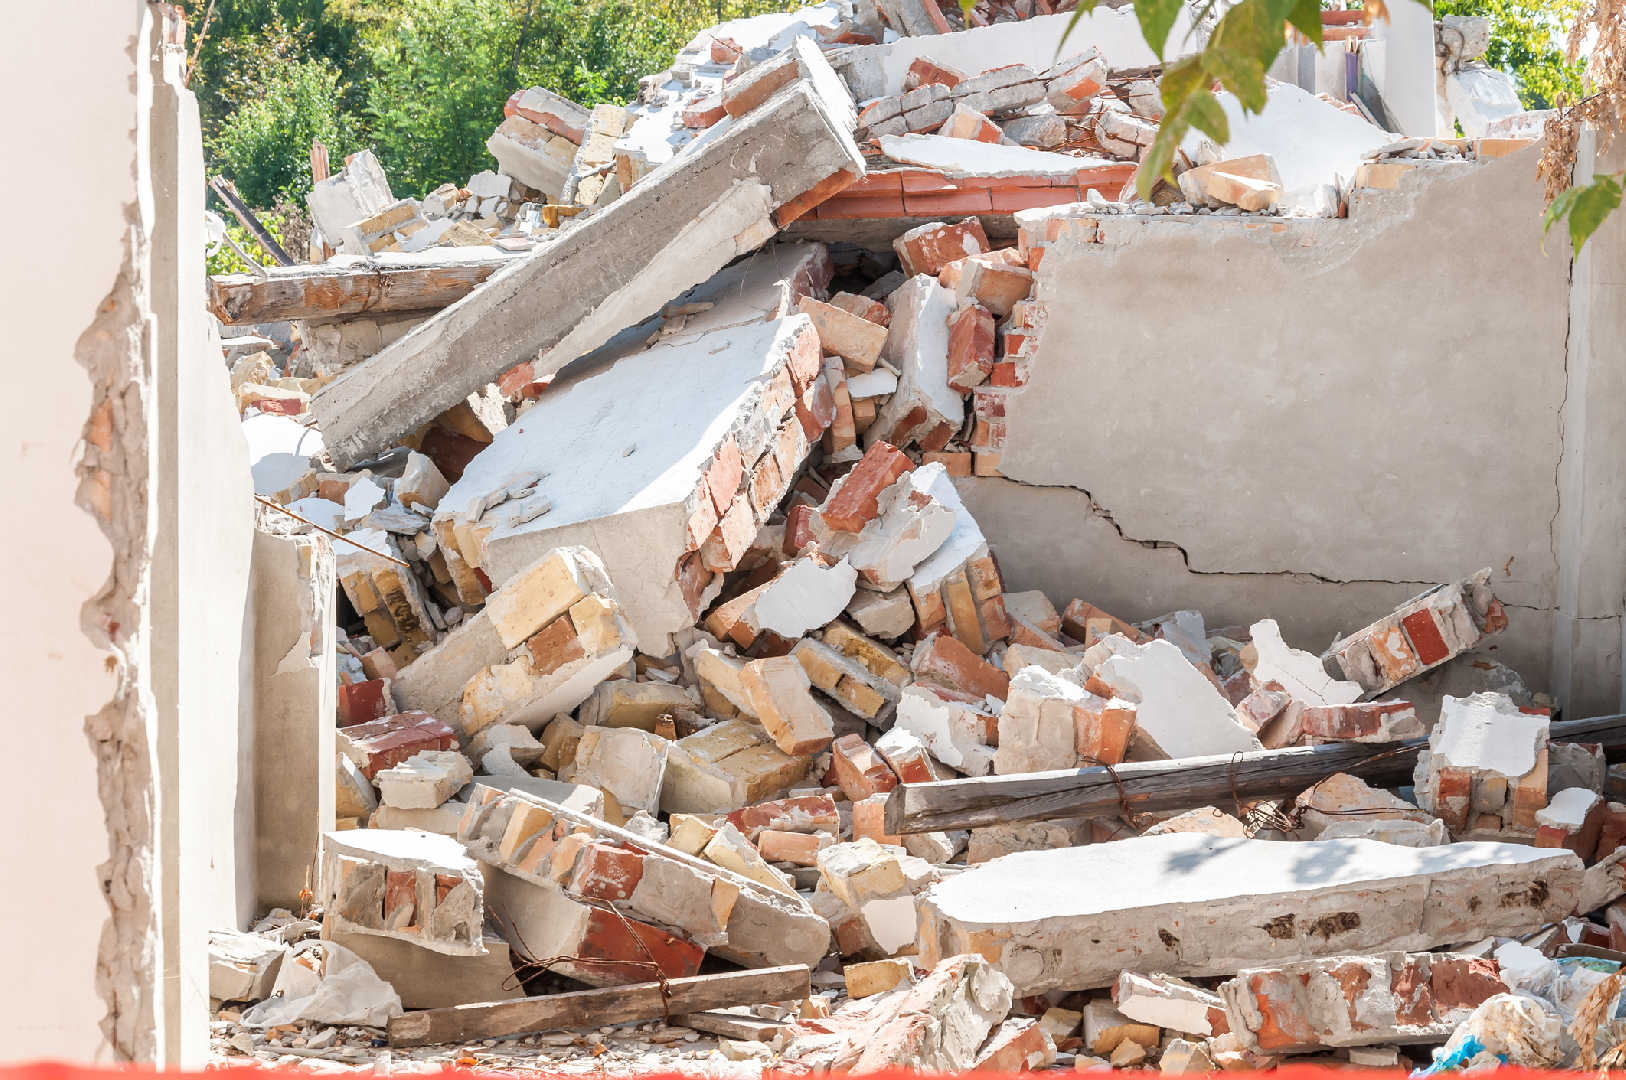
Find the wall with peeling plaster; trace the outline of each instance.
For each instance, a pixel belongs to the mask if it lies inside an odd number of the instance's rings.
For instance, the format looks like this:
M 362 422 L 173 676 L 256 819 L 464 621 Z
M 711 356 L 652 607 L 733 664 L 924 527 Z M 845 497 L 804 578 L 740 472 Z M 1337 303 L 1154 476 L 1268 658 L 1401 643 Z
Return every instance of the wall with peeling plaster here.
M 110 868 L 108 831 L 98 787 L 98 744 L 86 720 L 113 708 L 125 669 L 104 632 L 86 630 L 98 600 L 110 591 L 115 548 L 81 500 L 76 469 L 86 436 L 117 470 L 127 461 L 113 441 L 113 415 L 105 376 L 138 350 L 132 308 L 106 303 L 115 291 L 129 297 L 135 196 L 136 95 L 133 50 L 142 4 L 65 0 L 52 5 L 19 5 L 6 13 L 12 55 L 0 69 L 0 95 L 28 106 L 9 110 L 7 140 L 17 147 L 49 148 L 36 162 L 96 197 L 76 200 L 71 212 L 12 214 L 0 263 L 0 317 L 7 329 L 7 392 L 0 396 L 0 447 L 14 519 L 0 543 L 10 574 L 7 618 L 0 622 L 0 684 L 7 688 L 8 746 L 17 769 L 0 791 L 0 814 L 8 824 L 4 848 L 27 856 L 9 861 L 50 886 L 47 904 L 13 899 L 5 955 L 10 978 L 0 981 L 0 1058 L 52 1056 L 87 1061 L 111 1058 L 100 1024 L 108 1008 L 97 986 L 97 945 L 109 913 L 101 881 Z M 82 495 L 111 512 L 112 483 L 91 476 Z M 98 403 L 104 406 L 94 426 L 86 424 Z
M 1281 222 L 1251 229 L 1238 219 L 1102 218 L 1102 242 L 1053 244 L 1042 261 L 1037 294 L 1049 313 L 1027 387 L 1008 398 L 1000 477 L 961 481 L 968 505 L 991 538 L 1010 589 L 1043 588 L 1058 604 L 1079 596 L 1134 621 L 1186 606 L 1202 609 L 1211 627 L 1275 616 L 1291 644 L 1315 651 L 1426 587 L 1492 565 L 1513 626 L 1485 650 L 1523 675 L 1533 690 L 1557 689 L 1575 717 L 1617 711 L 1621 695 L 1619 618 L 1626 586 L 1620 448 L 1626 445 L 1626 387 L 1595 361 L 1590 385 L 1576 386 L 1574 323 L 1588 326 L 1594 355 L 1619 357 L 1620 304 L 1573 309 L 1569 244 L 1555 233 L 1542 251 L 1534 148 L 1511 157 L 1407 180 L 1399 191 L 1364 193 L 1350 220 Z M 1555 673 L 1555 622 L 1566 572 L 1593 585 L 1571 587 L 1571 609 L 1594 621 Z M 1600 235 L 1589 252 L 1595 292 L 1619 282 L 1624 237 Z M 1591 514 L 1561 542 L 1561 458 Z M 1586 404 L 1585 436 L 1572 429 L 1579 399 Z

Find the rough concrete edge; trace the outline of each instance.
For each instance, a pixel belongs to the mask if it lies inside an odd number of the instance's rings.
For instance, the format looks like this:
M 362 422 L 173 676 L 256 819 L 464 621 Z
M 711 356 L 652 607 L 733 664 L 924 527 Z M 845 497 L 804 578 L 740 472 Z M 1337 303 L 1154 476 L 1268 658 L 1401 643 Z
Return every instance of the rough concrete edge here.
M 108 650 L 106 665 L 117 676 L 114 697 L 84 721 L 84 732 L 97 761 L 97 785 L 108 828 L 109 858 L 95 869 L 110 912 L 98 939 L 95 987 L 108 1009 L 99 1026 L 115 1061 L 141 1061 L 155 1058 L 157 974 L 153 965 L 158 927 L 154 892 L 155 816 L 150 731 L 156 708 L 148 685 L 148 639 L 143 632 L 150 570 L 149 487 L 153 357 L 146 269 L 150 243 L 139 199 L 125 206 L 124 258 L 111 287 L 74 347 L 74 358 L 92 381 L 92 407 L 83 429 L 75 504 L 95 518 L 114 554 L 105 585 L 81 606 L 81 629 L 97 648 Z M 142 46 L 156 34 L 155 15 L 144 11 L 129 50 L 139 103 L 143 95 Z M 141 154 L 139 118 L 131 126 L 132 170 Z

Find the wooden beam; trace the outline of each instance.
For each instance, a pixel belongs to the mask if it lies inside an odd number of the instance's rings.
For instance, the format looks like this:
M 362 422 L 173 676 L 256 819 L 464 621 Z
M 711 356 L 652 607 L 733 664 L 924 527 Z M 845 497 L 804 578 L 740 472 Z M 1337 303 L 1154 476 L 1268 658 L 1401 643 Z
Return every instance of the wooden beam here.
M 671 1020 L 674 1025 L 742 1041 L 768 1042 L 781 1033 L 789 1024 L 794 1022 L 794 1016 L 785 1020 L 771 1021 L 758 1017 L 718 1011 L 674 1015 Z
M 1136 812 L 1179 810 L 1212 804 L 1229 810 L 1235 799 L 1285 798 L 1334 773 L 1347 772 L 1377 786 L 1408 785 L 1420 750 L 1427 739 L 1387 744 L 1340 743 L 1241 754 L 1131 763 L 1114 766 L 1117 780 L 1103 767 L 951 780 L 927 784 L 904 784 L 892 789 L 885 807 L 885 832 L 895 835 L 970 828 L 1025 821 L 1119 814 L 1123 800 Z M 1549 734 L 1552 741 L 1602 743 L 1611 760 L 1626 755 L 1626 714 L 1552 723 Z
M 278 265 L 285 267 L 295 265 L 296 261 L 281 246 L 238 196 L 234 185 L 223 177 L 217 176 L 210 180 L 211 187 L 243 226 Z
M 221 322 L 232 325 L 391 312 L 431 312 L 448 306 L 470 293 L 512 258 L 487 258 L 462 262 L 410 266 L 376 265 L 337 266 L 322 264 L 271 269 L 267 278 L 248 274 L 212 275 L 208 280 L 208 306 Z
M 658 982 L 645 983 L 496 1002 L 408 1012 L 389 1021 L 388 1034 L 391 1046 L 408 1047 L 500 1037 L 532 1032 L 607 1025 L 660 1018 L 666 1014 Z M 804 964 L 667 980 L 671 996 L 668 1008 L 673 1017 L 733 1006 L 805 999 L 810 993 L 810 971 Z

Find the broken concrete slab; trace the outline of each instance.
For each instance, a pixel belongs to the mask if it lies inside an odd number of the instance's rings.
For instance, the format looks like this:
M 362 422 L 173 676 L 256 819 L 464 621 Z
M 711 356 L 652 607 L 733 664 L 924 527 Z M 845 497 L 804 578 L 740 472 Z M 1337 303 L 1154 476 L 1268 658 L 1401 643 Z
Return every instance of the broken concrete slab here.
M 828 948 L 829 928 L 798 895 L 774 889 L 701 859 L 521 792 L 505 794 L 477 785 L 459 836 L 471 853 L 502 872 L 489 875 L 491 909 L 518 948 L 520 941 L 531 958 L 561 955 L 646 960 L 633 935 L 655 951 L 664 969 L 698 963 L 699 953 L 708 950 L 748 966 L 763 967 L 783 963 L 815 964 Z M 644 981 L 632 968 L 571 963 L 564 972 L 596 986 Z M 594 898 L 624 909 L 634 926 L 630 932 L 619 918 L 585 902 Z
M 1208 680 L 1167 640 L 1152 640 L 1140 646 L 1115 633 L 1102 638 L 1085 653 L 1084 668 L 1090 672 L 1087 688 L 1098 686 L 1135 705 L 1139 739 L 1155 748 L 1154 753 L 1177 758 L 1263 749 L 1259 740 L 1238 720 L 1232 706 Z
M 1419 805 L 1439 817 L 1455 837 L 1462 838 L 1471 833 L 1478 838 L 1490 838 L 1501 832 L 1531 838 L 1539 827 L 1535 815 L 1547 805 L 1548 743 L 1550 719 L 1545 710 L 1525 711 L 1504 695 L 1483 693 L 1464 699 L 1444 698 L 1441 719 L 1430 736 L 1427 751 L 1419 755 L 1413 778 Z
M 331 939 L 366 961 L 378 976 L 393 987 L 406 1009 L 429 1009 L 451 1007 L 468 1003 L 517 999 L 525 996 L 524 986 L 515 976 L 508 945 L 494 925 L 488 921 L 481 931 L 487 953 L 476 956 L 451 955 L 424 948 L 405 940 L 340 931 L 333 934 Z
M 676 157 L 645 178 L 638 188 L 551 241 L 318 393 L 312 404 L 334 459 L 342 468 L 391 444 L 516 364 L 548 352 L 534 373 L 540 378 L 600 344 L 759 245 L 773 233 L 772 211 L 842 169 L 862 177 L 864 164 L 851 138 L 850 101 L 832 72 L 827 80 L 797 80 L 694 152 Z M 735 163 L 748 159 L 756 163 L 753 179 L 742 179 Z M 553 299 L 540 308 L 530 299 L 542 293 Z M 824 63 L 814 49 L 808 63 Z
M 1326 841 L 1308 846 L 1175 833 L 1078 848 L 1015 853 L 936 884 L 919 897 L 921 958 L 928 963 L 972 946 L 995 960 L 1023 995 L 1051 989 L 1109 986 L 1124 969 L 1164 971 L 1181 977 L 1229 974 L 1254 962 L 1306 959 L 1374 948 L 1421 950 L 1492 934 L 1515 936 L 1559 919 L 1574 909 L 1582 881 L 1583 864 L 1567 850 L 1551 853 L 1520 845 L 1481 843 L 1414 849 L 1357 840 Z
M 482 932 L 484 888 L 480 868 L 456 839 L 428 833 L 374 829 L 358 829 L 323 835 L 319 895 L 326 925 L 333 930 L 398 938 L 435 951 L 455 955 L 484 955 Z
M 817 338 L 806 315 L 787 318 L 726 328 L 677 344 L 660 344 L 543 398 L 478 456 L 442 501 L 433 523 L 438 541 L 500 586 L 551 548 L 578 544 L 596 552 L 608 572 L 641 648 L 664 655 L 666 635 L 688 627 L 716 594 L 713 571 L 731 569 L 744 554 L 762 522 L 742 481 L 771 466 L 782 492 L 804 460 L 810 439 L 795 410 L 820 371 Z M 552 506 L 537 517 L 484 503 L 521 473 L 549 470 L 539 487 Z M 590 450 L 611 442 L 608 457 Z M 567 463 L 592 461 L 592 468 Z

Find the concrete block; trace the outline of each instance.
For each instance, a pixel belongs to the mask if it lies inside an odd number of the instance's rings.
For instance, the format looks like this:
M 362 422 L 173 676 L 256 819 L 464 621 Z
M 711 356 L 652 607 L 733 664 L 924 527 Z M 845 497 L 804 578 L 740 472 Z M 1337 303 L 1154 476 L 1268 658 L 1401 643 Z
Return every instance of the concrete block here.
M 1601 795 L 1587 788 L 1571 787 L 1553 794 L 1549 805 L 1535 814 L 1537 826 L 1535 846 L 1542 848 L 1561 847 L 1574 852 L 1589 862 L 1597 849 L 1605 814 L 1605 801 Z
M 973 943 L 1011 978 L 1020 994 L 1110 985 L 1124 969 L 1161 971 L 1182 977 L 1228 974 L 1257 961 L 1280 963 L 1383 948 L 1421 950 L 1492 934 L 1512 936 L 1548 923 L 1573 909 L 1581 886 L 1582 862 L 1568 851 L 1548 852 L 1518 845 L 1477 843 L 1413 849 L 1356 840 L 1325 841 L 1309 846 L 1176 833 L 1079 848 L 1016 853 L 937 883 L 919 897 L 921 960 L 930 964 Z M 1020 929 L 1043 921 L 1047 928 L 1044 952 L 1029 947 Z
M 1080 818 L 1063 818 L 1049 821 L 1006 824 L 972 829 L 968 838 L 966 862 L 970 865 L 984 863 L 1014 852 L 1047 850 L 1091 843 L 1091 830 L 1088 820 Z
M 319 894 L 327 929 L 397 938 L 437 952 L 455 955 L 483 955 L 483 882 L 479 867 L 454 838 L 425 833 L 370 829 L 323 834 Z
M 507 275 L 438 313 L 418 330 L 342 376 L 312 399 L 330 451 L 341 468 L 386 446 L 518 363 L 551 349 L 536 371 L 538 379 L 646 317 L 773 233 L 772 211 L 841 169 L 862 177 L 863 161 L 851 139 L 853 104 L 816 49 L 798 49 L 798 62 L 807 65 L 814 77 L 799 79 L 696 151 L 677 157 L 637 189 L 550 242 Z M 747 159 L 757 162 L 752 179 L 741 180 L 734 162 Z M 555 298 L 540 308 L 531 301 L 539 294 Z
M 426 949 L 403 940 L 339 931 L 330 939 L 365 960 L 379 977 L 392 986 L 406 1009 L 448 1008 L 473 1002 L 509 1000 L 525 996 L 525 989 L 514 976 L 514 969 L 508 945 L 494 925 L 487 921 L 481 934 L 487 950 L 483 956 L 450 955 Z
M 567 183 L 577 149 L 577 144 L 525 116 L 515 115 L 505 119 L 486 141 L 486 148 L 497 161 L 503 172 L 542 192 L 552 201 L 559 201 Z
M 588 726 L 583 734 L 578 748 L 574 778 L 576 782 L 604 789 L 626 810 L 641 809 L 653 813 L 659 810 L 670 741 L 635 727 L 611 728 Z
M 288 951 L 286 945 L 263 936 L 228 930 L 215 930 L 208 933 L 209 997 L 225 1001 L 259 1001 L 271 996 L 283 961 Z
M 804 557 L 796 560 L 763 587 L 754 602 L 749 621 L 757 631 L 771 631 L 783 637 L 794 639 L 837 618 L 854 595 L 858 573 L 853 563 L 845 558 L 828 566 L 823 558 Z
M 1134 703 L 1140 739 L 1166 757 L 1175 758 L 1263 749 L 1258 739 L 1237 719 L 1234 709 L 1209 680 L 1190 664 L 1177 647 L 1165 640 L 1153 640 L 1140 646 L 1121 636 L 1108 635 L 1086 651 L 1083 662 L 1091 674 L 1087 686 Z
M 457 751 L 421 751 L 402 763 L 381 771 L 374 777 L 380 792 L 380 800 L 387 806 L 403 809 L 433 809 L 448 800 L 473 779 L 473 770 L 467 758 Z

